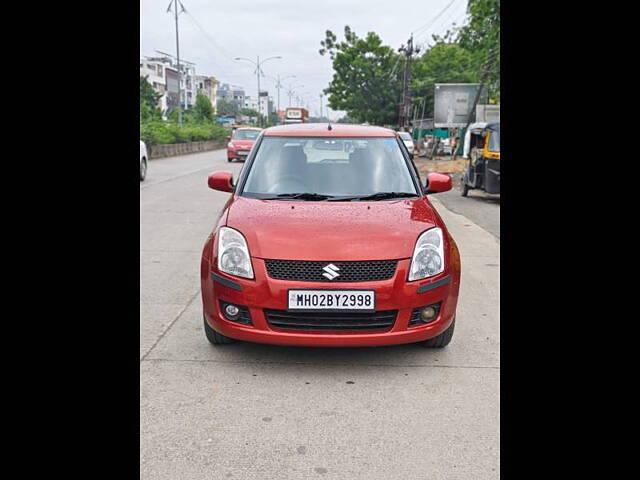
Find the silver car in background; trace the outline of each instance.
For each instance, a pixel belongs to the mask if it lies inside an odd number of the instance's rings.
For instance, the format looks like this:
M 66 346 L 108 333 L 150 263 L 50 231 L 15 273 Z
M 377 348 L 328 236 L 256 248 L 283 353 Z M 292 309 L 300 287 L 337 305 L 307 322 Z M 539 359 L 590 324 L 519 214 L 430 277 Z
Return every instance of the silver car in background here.
M 412 136 L 408 132 L 400 131 L 399 130 L 398 135 L 405 145 L 411 157 L 412 159 L 414 155 L 414 144 Z
M 148 162 L 148 157 L 146 145 L 143 141 L 140 141 L 140 163 L 139 167 L 140 177 L 140 181 L 144 181 L 146 177 Z

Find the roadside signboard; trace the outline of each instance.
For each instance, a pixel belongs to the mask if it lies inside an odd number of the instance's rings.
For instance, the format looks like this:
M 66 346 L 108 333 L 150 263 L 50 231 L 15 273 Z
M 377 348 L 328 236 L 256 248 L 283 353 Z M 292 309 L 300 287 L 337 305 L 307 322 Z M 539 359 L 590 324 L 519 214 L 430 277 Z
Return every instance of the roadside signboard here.
M 452 84 L 435 84 L 434 109 L 434 126 L 437 128 L 457 128 L 466 126 L 469 114 L 473 106 L 480 84 Z M 483 90 L 478 101 L 479 104 L 486 104 L 487 99 L 486 89 Z M 474 121 L 473 117 L 470 121 Z

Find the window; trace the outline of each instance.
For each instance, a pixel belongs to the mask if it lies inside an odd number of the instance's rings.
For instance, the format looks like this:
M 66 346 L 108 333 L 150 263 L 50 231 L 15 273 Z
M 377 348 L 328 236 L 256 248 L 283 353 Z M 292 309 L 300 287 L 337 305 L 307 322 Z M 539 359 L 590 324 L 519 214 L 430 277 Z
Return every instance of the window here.
M 489 142 L 487 147 L 489 151 L 496 152 L 500 152 L 500 131 L 498 130 L 492 130 L 490 135 Z
M 384 192 L 401 192 L 413 195 L 418 195 L 413 179 L 405 159 L 395 138 L 334 138 L 266 137 L 262 141 L 247 177 L 242 194 L 254 198 L 267 197 L 280 194 L 303 193 L 313 193 L 332 196 L 341 196 L 368 195 Z
M 235 140 L 256 140 L 260 133 L 260 130 L 238 129 L 233 132 L 232 139 Z

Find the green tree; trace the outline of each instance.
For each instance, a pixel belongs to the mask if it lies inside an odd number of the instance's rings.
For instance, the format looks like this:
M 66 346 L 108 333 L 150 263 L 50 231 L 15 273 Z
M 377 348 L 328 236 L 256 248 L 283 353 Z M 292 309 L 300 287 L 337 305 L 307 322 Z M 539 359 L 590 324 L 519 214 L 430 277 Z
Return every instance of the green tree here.
M 353 124 L 358 123 L 356 119 L 351 117 L 347 114 L 338 120 L 337 121 L 336 123 L 349 124 Z
M 490 97 L 490 101 L 499 102 L 500 92 L 500 0 L 469 0 L 467 8 L 469 19 L 467 23 L 460 29 L 459 36 L 460 45 L 472 54 L 475 67 L 479 73 L 487 67 L 488 73 L 486 81 Z
M 368 32 L 366 38 L 360 38 L 346 25 L 344 31 L 345 41 L 338 42 L 335 34 L 327 29 L 325 40 L 320 42 L 322 47 L 318 52 L 322 55 L 329 55 L 333 64 L 334 74 L 329 86 L 324 91 L 327 95 L 329 107 L 335 110 L 343 110 L 358 121 L 381 125 L 396 123 L 401 89 L 399 72 L 402 66 L 401 58 L 392 48 L 383 44 L 379 36 L 373 32 Z
M 417 59 L 412 63 L 412 80 L 411 85 L 415 104 L 420 105 L 419 110 L 422 115 L 422 103 L 426 97 L 424 117 L 433 117 L 435 83 L 474 83 L 478 81 L 478 72 L 475 68 L 472 54 L 457 43 L 452 43 L 450 34 L 443 37 L 434 37 L 435 44 L 428 49 Z
M 259 116 L 259 111 L 258 113 L 255 109 L 247 108 L 242 108 L 240 111 L 241 114 L 245 116 L 258 118 Z
M 213 110 L 213 106 L 210 100 L 206 95 L 202 93 L 197 93 L 195 104 L 192 110 L 194 120 L 199 123 L 203 123 L 212 122 L 214 115 Z
M 234 117 L 238 115 L 240 109 L 238 105 L 235 101 L 231 100 L 219 99 L 217 102 L 217 115 L 220 117 Z
M 148 81 L 148 76 L 140 76 L 140 119 L 143 121 L 148 121 L 154 119 L 160 119 L 162 115 L 160 110 L 158 107 L 158 102 L 162 95 L 157 92 Z

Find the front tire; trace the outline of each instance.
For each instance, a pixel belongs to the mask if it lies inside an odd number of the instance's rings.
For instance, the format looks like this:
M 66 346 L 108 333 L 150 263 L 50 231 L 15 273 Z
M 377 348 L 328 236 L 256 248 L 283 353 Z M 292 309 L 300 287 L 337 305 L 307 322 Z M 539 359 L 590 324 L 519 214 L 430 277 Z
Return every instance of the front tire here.
M 203 315 L 204 325 L 205 334 L 208 341 L 213 345 L 219 345 L 235 343 L 236 340 L 225 336 L 221 334 L 216 331 L 211 327 L 209 325 Z
M 233 158 L 229 158 L 228 156 L 228 161 L 229 163 L 233 162 Z
M 422 342 L 422 346 L 426 348 L 443 348 L 447 346 L 450 342 L 453 336 L 455 324 L 455 318 L 450 326 L 443 332 L 439 335 L 435 337 Z

